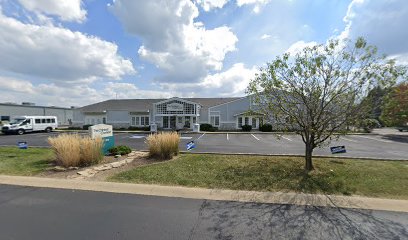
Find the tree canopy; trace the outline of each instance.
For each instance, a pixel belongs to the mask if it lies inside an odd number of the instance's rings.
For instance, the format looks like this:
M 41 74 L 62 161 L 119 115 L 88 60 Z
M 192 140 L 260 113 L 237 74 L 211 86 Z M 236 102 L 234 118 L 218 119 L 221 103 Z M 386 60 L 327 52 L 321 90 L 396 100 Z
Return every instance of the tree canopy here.
M 391 91 L 387 94 L 385 98 L 384 103 L 381 119 L 385 122 L 387 126 L 406 126 L 408 123 L 408 81 L 404 81 L 391 89 Z

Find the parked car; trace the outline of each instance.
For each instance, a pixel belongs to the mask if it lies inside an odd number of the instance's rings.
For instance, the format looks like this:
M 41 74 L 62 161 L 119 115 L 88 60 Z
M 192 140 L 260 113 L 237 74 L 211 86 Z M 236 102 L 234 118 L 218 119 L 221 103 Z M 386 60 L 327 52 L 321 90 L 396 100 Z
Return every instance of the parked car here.
M 401 132 L 406 131 L 408 131 L 408 126 L 400 126 L 396 128 L 398 129 L 397 130 Z
M 20 116 L 22 117 L 17 117 L 15 118 L 9 123 L 2 126 L 1 131 L 6 134 L 12 133 L 16 133 L 20 135 L 25 134 L 23 133 L 30 132 L 41 131 L 50 132 L 58 127 L 58 124 L 57 117 L 53 116 Z

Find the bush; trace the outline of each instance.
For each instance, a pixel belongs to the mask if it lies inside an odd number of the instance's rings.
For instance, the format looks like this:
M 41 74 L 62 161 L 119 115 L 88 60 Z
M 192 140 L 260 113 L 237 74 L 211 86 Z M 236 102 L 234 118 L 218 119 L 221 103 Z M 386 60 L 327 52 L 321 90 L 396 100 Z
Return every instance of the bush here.
M 130 147 L 121 145 L 122 146 L 115 146 L 111 148 L 108 150 L 111 155 L 125 155 L 131 153 L 131 151 L 132 151 Z
M 260 126 L 259 129 L 260 131 L 265 132 L 272 132 L 273 130 L 272 125 L 270 124 L 264 124 Z
M 150 127 L 149 126 L 141 127 L 130 126 L 128 129 L 129 130 L 137 130 L 146 131 L 150 131 Z
M 71 126 L 66 129 L 71 130 L 80 130 L 84 128 L 79 127 L 75 127 Z
M 150 157 L 154 157 L 160 159 L 170 159 L 174 156 L 178 155 L 179 151 L 179 147 L 180 137 L 176 132 L 162 132 L 164 133 L 152 134 L 148 137 L 147 138 L 147 142 L 149 150 L 149 155 Z
M 359 127 L 364 129 L 364 132 L 369 133 L 371 132 L 373 128 L 376 128 L 381 126 L 377 119 L 364 119 L 359 123 Z
M 88 130 L 89 127 L 94 125 L 88 124 L 87 125 L 83 125 L 82 129 L 84 130 Z
M 102 152 L 103 142 L 101 138 L 92 139 L 89 137 L 82 137 L 77 134 L 62 134 L 55 137 L 49 137 L 48 140 L 56 156 L 56 160 L 57 164 L 66 167 L 72 167 L 87 166 L 98 163 L 102 160 L 103 156 Z
M 213 125 L 206 123 L 202 123 L 204 124 L 200 124 L 200 131 L 204 131 L 213 132 L 217 131 L 219 129 L 216 127 L 211 126 Z
M 242 125 L 242 131 L 249 132 L 252 130 L 252 126 L 250 125 Z

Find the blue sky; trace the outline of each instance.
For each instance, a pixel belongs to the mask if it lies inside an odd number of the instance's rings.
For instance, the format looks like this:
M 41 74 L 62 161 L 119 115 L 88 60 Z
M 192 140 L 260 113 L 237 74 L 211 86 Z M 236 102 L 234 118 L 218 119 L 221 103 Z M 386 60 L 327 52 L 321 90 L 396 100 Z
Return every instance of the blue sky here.
M 258 69 L 276 56 L 286 52 L 294 52 L 305 46 L 324 42 L 330 38 L 353 38 L 364 35 L 370 43 L 377 45 L 382 52 L 397 58 L 400 63 L 408 63 L 408 30 L 405 25 L 408 20 L 408 1 L 402 0 L 252 0 L 149 0 L 0 0 L 0 102 L 17 102 L 30 101 L 41 105 L 80 106 L 99 101 L 116 98 L 201 97 L 225 97 L 245 95 L 245 88 Z

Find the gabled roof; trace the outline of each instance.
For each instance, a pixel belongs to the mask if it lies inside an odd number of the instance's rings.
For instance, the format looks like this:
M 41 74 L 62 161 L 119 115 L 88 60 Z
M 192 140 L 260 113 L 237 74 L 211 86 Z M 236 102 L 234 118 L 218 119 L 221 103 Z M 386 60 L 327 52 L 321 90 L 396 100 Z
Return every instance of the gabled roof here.
M 153 107 L 153 103 L 157 103 L 169 99 L 111 99 L 113 100 L 108 100 L 101 102 L 89 105 L 79 108 L 80 111 L 85 112 L 101 112 L 109 110 L 122 110 L 136 112 L 146 112 Z M 239 97 L 234 97 L 230 98 L 178 98 L 193 102 L 200 104 L 202 108 L 206 108 L 228 102 L 239 99 Z

